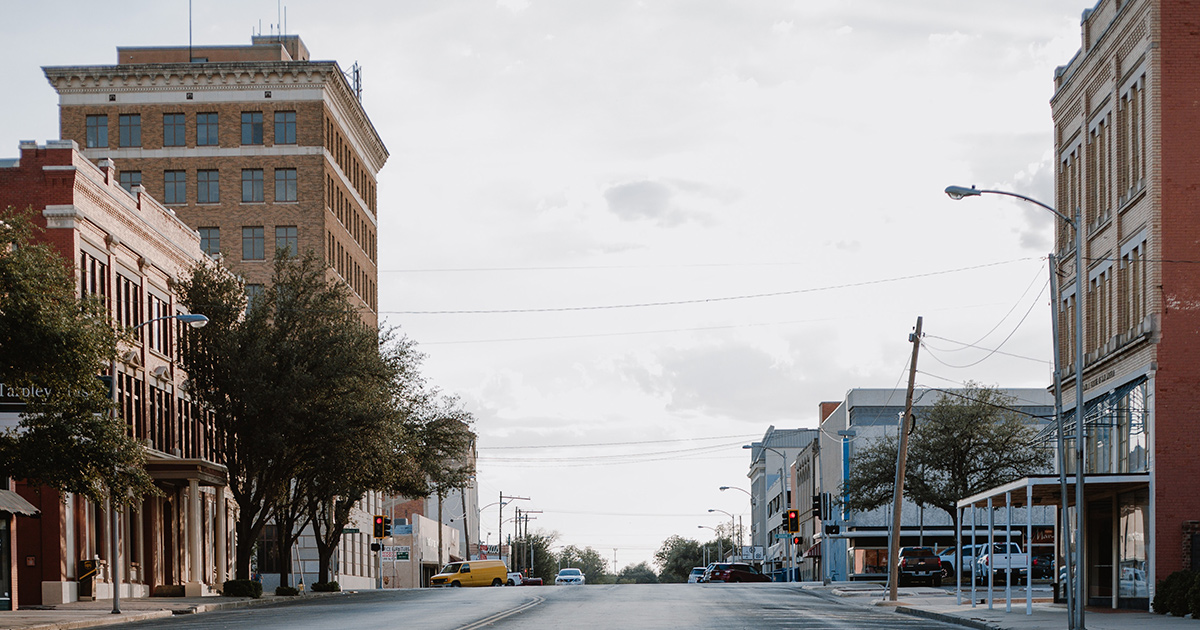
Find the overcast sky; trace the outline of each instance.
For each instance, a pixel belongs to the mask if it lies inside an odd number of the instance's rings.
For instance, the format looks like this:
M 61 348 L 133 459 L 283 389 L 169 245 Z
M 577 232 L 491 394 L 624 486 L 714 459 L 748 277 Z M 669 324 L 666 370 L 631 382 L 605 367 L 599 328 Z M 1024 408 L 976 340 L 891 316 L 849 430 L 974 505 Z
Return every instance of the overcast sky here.
M 557 532 L 562 543 L 593 547 L 622 566 L 644 560 L 672 533 L 704 540 L 726 511 L 750 517 L 746 494 L 717 491 L 720 485 L 748 487 L 746 444 L 776 428 L 815 427 L 819 402 L 840 399 L 853 387 L 899 387 L 911 350 L 906 337 L 919 315 L 927 333 L 917 385 L 945 388 L 967 380 L 1012 387 L 1045 387 L 1052 377 L 1046 261 L 1054 227 L 1048 212 L 999 197 L 952 201 L 941 192 L 949 183 L 1008 189 L 1050 202 L 1053 194 L 1050 99 L 1053 71 L 1078 51 L 1080 17 L 1090 0 L 794 0 L 411 0 L 287 3 L 287 31 L 302 36 L 314 59 L 362 64 L 365 108 L 392 156 L 379 176 L 380 316 L 420 343 L 432 381 L 462 398 L 477 420 L 481 506 L 503 493 L 531 497 L 522 507 L 542 511 L 532 527 Z M 45 4 L 6 2 L 0 28 L 4 116 L 0 116 L 0 157 L 16 157 L 18 140 L 57 138 L 57 99 L 39 67 L 114 63 L 116 46 L 188 44 L 188 3 L 127 0 L 107 8 L 73 0 Z M 278 16 L 274 0 L 194 0 L 193 33 L 195 44 L 248 44 L 253 30 L 269 33 Z M 496 507 L 483 512 L 483 528 L 496 542 Z

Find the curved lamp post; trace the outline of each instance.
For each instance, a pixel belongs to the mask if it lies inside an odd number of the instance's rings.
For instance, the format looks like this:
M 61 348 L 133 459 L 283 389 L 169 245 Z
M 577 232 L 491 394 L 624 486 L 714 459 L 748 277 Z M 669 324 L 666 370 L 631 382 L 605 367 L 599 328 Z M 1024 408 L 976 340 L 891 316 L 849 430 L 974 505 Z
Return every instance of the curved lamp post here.
M 782 504 L 781 509 L 786 510 L 791 508 L 787 499 L 788 495 L 787 479 L 784 475 L 784 468 L 787 463 L 787 456 L 782 452 L 774 448 L 759 444 L 761 448 L 774 452 L 782 458 L 782 462 L 779 471 L 781 490 Z M 786 548 L 784 567 L 786 571 L 786 582 L 792 582 L 792 573 L 789 566 L 792 554 L 791 545 L 791 537 L 787 536 L 784 540 L 785 550 Z M 742 449 L 753 449 L 755 445 L 743 445 Z
M 735 518 L 733 514 L 723 510 L 717 509 L 708 509 L 708 513 L 720 512 L 730 517 L 731 525 L 731 538 L 737 534 Z M 731 549 L 731 557 L 737 555 L 737 549 L 740 545 L 742 541 L 738 540 L 735 544 L 733 549 Z
M 699 525 L 696 527 L 701 528 L 713 530 L 718 543 L 718 554 L 723 562 L 723 543 L 718 530 L 709 526 Z
M 1075 234 L 1075 315 L 1074 319 L 1075 347 L 1075 372 L 1074 376 L 1075 396 L 1075 485 L 1076 517 L 1075 556 L 1073 562 L 1069 549 L 1064 553 L 1067 572 L 1067 599 L 1074 628 L 1082 630 L 1084 626 L 1083 566 L 1084 562 L 1083 544 L 1085 527 L 1084 474 L 1084 431 L 1083 424 L 1084 406 L 1083 375 L 1084 359 L 1083 324 L 1084 292 L 1083 236 L 1081 211 L 1077 210 L 1074 218 L 1070 218 L 1047 204 L 1017 193 L 1007 191 L 978 189 L 959 186 L 948 186 L 944 192 L 954 200 L 989 194 L 1009 196 L 1031 203 L 1049 211 L 1073 229 Z M 1061 409 L 1061 374 L 1057 320 L 1055 315 L 1052 329 L 1054 340 L 1057 441 L 1063 529 L 1069 532 L 1069 519 L 1067 515 L 1067 503 L 1069 496 L 1065 473 L 1065 429 Z M 1054 282 L 1054 268 L 1050 271 Z M 1056 294 L 1053 299 L 1060 300 Z
M 113 587 L 113 603 L 112 614 L 120 614 L 119 576 L 119 558 L 120 554 L 118 534 L 118 522 L 116 500 L 110 493 L 109 504 L 110 520 L 110 541 L 112 549 L 112 555 L 110 559 L 110 577 Z M 188 324 L 194 328 L 201 328 L 208 324 L 208 318 L 201 314 L 178 314 L 150 319 L 127 330 L 137 330 L 152 323 L 169 319 L 176 319 Z M 110 363 L 111 382 L 110 387 L 110 399 L 113 404 L 111 413 L 111 417 L 114 422 L 119 422 L 117 402 L 117 361 L 114 357 Z

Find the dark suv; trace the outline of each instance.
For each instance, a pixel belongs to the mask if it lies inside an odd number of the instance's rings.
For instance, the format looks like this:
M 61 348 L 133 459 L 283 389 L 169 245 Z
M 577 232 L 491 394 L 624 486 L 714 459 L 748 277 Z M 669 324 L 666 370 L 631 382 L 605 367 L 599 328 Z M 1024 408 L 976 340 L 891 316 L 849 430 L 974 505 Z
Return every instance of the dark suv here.
M 749 564 L 739 563 L 713 563 L 706 571 L 702 582 L 723 582 L 727 583 L 750 582 L 772 582 L 771 578 L 760 573 Z

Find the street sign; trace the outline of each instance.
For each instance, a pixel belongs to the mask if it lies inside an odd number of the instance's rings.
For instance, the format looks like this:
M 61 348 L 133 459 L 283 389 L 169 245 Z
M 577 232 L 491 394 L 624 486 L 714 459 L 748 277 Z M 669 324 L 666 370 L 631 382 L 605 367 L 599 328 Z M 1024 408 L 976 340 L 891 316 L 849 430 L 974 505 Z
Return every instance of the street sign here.
M 345 534 L 356 534 L 361 532 L 358 528 L 343 528 L 342 532 L 340 533 Z
M 395 549 L 396 560 L 403 561 L 409 561 L 410 557 L 411 547 L 409 546 L 397 546 L 393 548 Z
M 784 532 L 777 532 L 774 536 L 776 540 L 785 540 L 790 538 L 791 534 Z

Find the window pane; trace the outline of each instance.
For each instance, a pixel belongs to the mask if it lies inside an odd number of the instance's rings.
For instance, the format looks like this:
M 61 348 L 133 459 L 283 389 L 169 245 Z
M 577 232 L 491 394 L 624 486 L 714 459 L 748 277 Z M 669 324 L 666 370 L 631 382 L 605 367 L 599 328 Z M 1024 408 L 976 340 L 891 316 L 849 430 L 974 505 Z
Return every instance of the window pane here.
M 86 117 L 86 148 L 103 148 L 108 146 L 108 138 L 107 115 L 90 115 Z
M 216 113 L 201 113 L 197 115 L 197 139 L 196 144 L 199 146 L 213 146 L 218 145 L 218 117 Z
M 297 200 L 297 173 L 296 169 L 275 169 L 275 201 L 280 202 L 289 202 Z
M 276 112 L 274 116 L 275 120 L 275 133 L 274 144 L 296 144 L 296 112 Z
M 264 201 L 263 184 L 263 169 L 243 169 L 242 174 L 242 201 L 248 203 Z
M 215 170 L 200 170 L 197 174 L 197 203 L 204 204 L 212 204 L 219 203 L 219 171 Z
M 128 192 L 132 193 L 132 187 L 142 184 L 142 175 L 140 171 L 123 171 L 119 173 L 118 177 L 120 185 Z
M 121 114 L 119 117 L 119 147 L 141 147 L 141 139 L 140 114 Z
M 297 226 L 276 226 L 275 231 L 276 241 L 275 245 L 277 253 L 286 250 L 288 256 L 294 256 L 298 254 L 298 247 Z
M 242 238 L 243 260 L 261 260 L 265 259 L 264 248 L 264 231 L 262 226 L 255 227 L 243 227 L 242 232 Z
M 163 131 L 164 135 L 163 140 L 163 146 L 186 146 L 185 131 L 185 118 L 184 114 L 164 114 Z
M 259 145 L 263 144 L 263 117 L 261 112 L 242 112 L 241 144 L 246 145 Z
M 202 227 L 198 229 L 200 236 L 200 248 L 207 254 L 214 255 L 220 252 L 220 231 L 218 227 Z
M 186 171 L 164 171 L 164 204 L 181 204 L 186 203 Z

